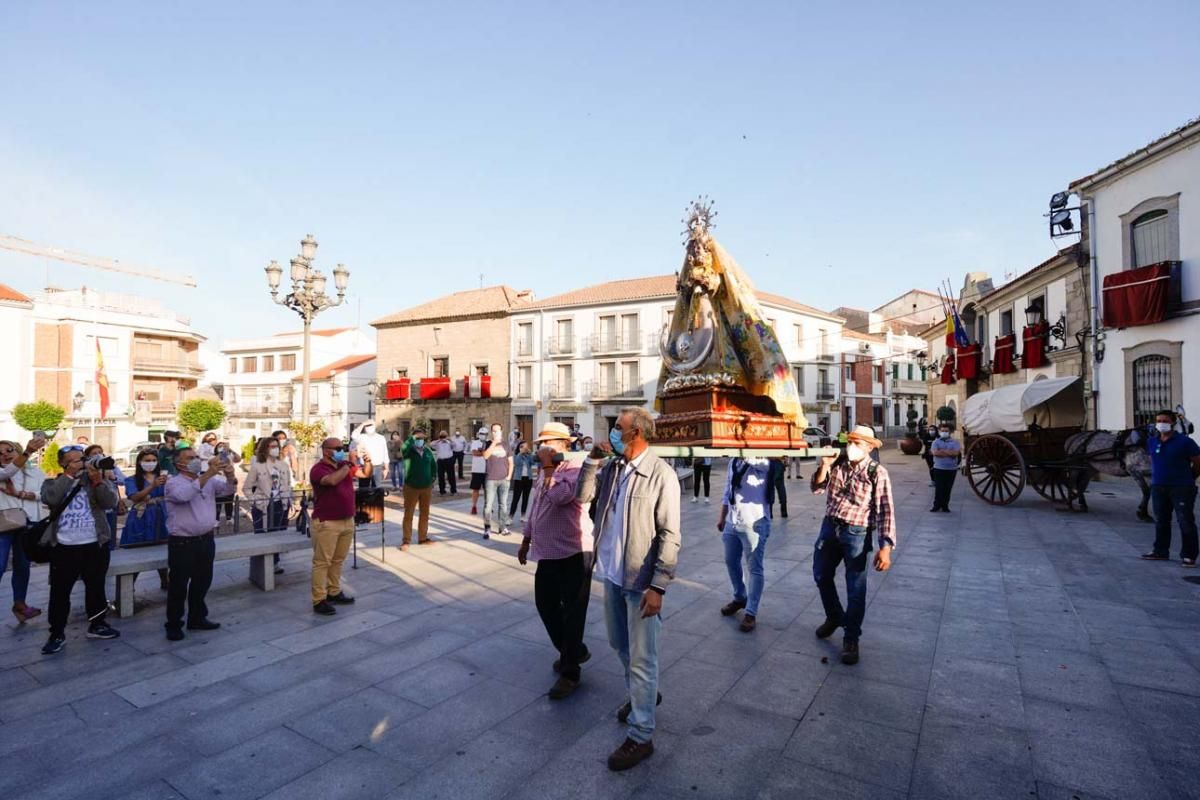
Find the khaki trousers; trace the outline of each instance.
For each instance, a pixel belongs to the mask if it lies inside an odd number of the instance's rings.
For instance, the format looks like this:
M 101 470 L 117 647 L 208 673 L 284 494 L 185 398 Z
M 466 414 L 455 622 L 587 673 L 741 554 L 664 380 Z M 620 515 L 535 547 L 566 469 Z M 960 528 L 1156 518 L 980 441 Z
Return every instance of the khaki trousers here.
M 311 523 L 311 535 L 313 546 L 312 579 L 312 601 L 315 606 L 328 596 L 335 596 L 341 592 L 341 578 L 342 566 L 351 545 L 354 533 L 354 518 L 335 520 L 321 520 L 313 519 Z
M 419 503 L 420 510 L 420 519 L 418 533 L 418 541 L 422 542 L 428 540 L 428 528 L 430 507 L 432 495 L 432 486 L 419 489 L 405 485 L 403 491 L 404 512 L 403 521 L 403 543 L 407 544 L 411 543 L 414 511 Z

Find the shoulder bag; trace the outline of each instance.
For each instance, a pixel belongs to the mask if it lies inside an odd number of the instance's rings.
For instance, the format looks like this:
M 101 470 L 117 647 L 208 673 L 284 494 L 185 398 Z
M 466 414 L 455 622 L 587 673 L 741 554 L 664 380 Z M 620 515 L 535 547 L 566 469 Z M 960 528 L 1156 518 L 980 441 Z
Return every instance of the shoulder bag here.
M 61 503 L 53 509 L 47 518 L 29 524 L 21 533 L 21 543 L 24 553 L 29 560 L 36 563 L 46 563 L 50 561 L 52 549 L 50 546 L 41 544 L 41 540 L 47 531 L 58 519 L 83 487 L 82 482 L 77 482 Z

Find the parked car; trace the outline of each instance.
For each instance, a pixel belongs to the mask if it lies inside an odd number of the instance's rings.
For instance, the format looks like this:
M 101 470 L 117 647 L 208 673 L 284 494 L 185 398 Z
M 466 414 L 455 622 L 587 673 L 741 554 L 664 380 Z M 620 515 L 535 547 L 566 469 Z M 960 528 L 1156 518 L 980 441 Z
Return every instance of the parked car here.
M 127 451 L 123 458 L 119 456 L 117 458 L 118 465 L 123 469 L 134 466 L 139 452 L 144 449 L 149 448 L 158 449 L 160 442 L 145 441 L 138 444 Z
M 817 427 L 806 427 L 802 434 L 809 447 L 827 447 L 831 446 L 831 438 L 827 432 L 821 428 Z

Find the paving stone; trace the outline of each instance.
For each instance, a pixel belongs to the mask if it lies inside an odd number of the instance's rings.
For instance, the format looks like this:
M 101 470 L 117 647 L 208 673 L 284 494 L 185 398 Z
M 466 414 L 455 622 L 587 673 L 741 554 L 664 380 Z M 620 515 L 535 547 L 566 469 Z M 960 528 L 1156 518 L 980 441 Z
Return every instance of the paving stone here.
M 392 793 L 391 798 L 427 798 L 431 800 L 487 800 L 505 795 L 550 758 L 550 750 L 530 741 L 511 737 L 494 731 L 489 731 L 461 745 Z
M 829 771 L 788 759 L 778 759 L 770 768 L 770 773 L 764 785 L 756 796 L 760 800 L 900 800 L 907 797 L 906 793 L 893 791 L 864 782 L 857 777 Z
M 923 800 L 956 800 L 967 797 L 1021 798 L 1034 796 L 1034 771 L 1029 755 L 1029 745 L 1024 731 L 996 726 L 981 720 L 968 721 L 956 716 L 941 716 L 931 713 L 922 728 L 909 796 Z
M 918 739 L 916 734 L 842 716 L 827 714 L 825 716 L 809 715 L 802 720 L 783 752 L 783 756 L 832 772 L 841 772 L 858 781 L 900 792 L 907 792 Z
M 800 719 L 809 707 L 829 672 L 829 666 L 808 656 L 784 652 L 768 652 L 748 670 L 734 686 L 724 695 L 723 701 L 796 719 Z
M 1093 655 L 1067 650 L 1050 650 L 1029 647 L 1021 649 L 1017 665 L 1021 680 L 1021 687 L 1025 696 L 1075 706 L 1088 706 L 1101 709 L 1109 709 L 1119 706 L 1120 702 L 1115 686 L 1104 663 Z
M 377 687 L 394 695 L 430 708 L 486 679 L 487 675 L 466 664 L 444 655 L 426 662 L 418 668 L 405 671 L 377 683 Z
M 352 616 L 333 617 L 318 627 L 270 640 L 270 644 L 274 647 L 292 654 L 301 653 L 351 637 L 364 631 L 379 627 L 395 621 L 396 617 L 376 610 L 372 610 Z
M 1022 684 L 1016 667 L 991 661 L 952 656 L 935 659 L 927 702 L 928 707 L 946 717 L 955 716 L 974 722 L 984 722 L 1007 728 L 1019 729 L 1024 726 L 1024 713 L 1022 695 Z
M 115 753 L 105 761 L 102 770 L 93 765 L 74 763 L 58 758 L 57 769 L 45 771 L 23 789 L 20 796 L 29 800 L 67 800 L 71 798 L 124 797 L 127 790 L 147 785 L 163 774 L 190 762 L 189 754 L 183 747 L 168 736 L 140 743 L 133 747 Z
M 131 684 L 133 678 L 145 676 L 171 675 L 182 661 L 172 656 L 163 655 L 146 657 L 138 661 L 136 669 L 124 664 L 100 669 L 41 688 L 0 700 L 0 720 L 8 722 L 42 712 L 60 705 L 71 703 L 95 693 Z
M 336 800 L 356 798 L 380 798 L 410 778 L 413 773 L 390 760 L 362 747 L 355 747 L 330 760 L 265 796 L 263 800 L 295 800 L 299 798 L 319 798 L 323 800 Z
M 307 652 L 299 657 L 292 656 L 255 669 L 231 679 L 235 684 L 255 693 L 267 693 L 291 687 L 332 671 L 350 670 L 365 660 L 382 653 L 383 647 L 364 636 L 336 642 Z
M 808 713 L 827 716 L 844 716 L 915 733 L 920 731 L 926 698 L 926 691 L 910 689 L 895 684 L 853 676 L 853 667 L 846 670 L 832 672 L 821 687 Z
M 433 659 L 454 652 L 471 643 L 472 639 L 460 633 L 441 630 L 434 630 L 417 636 L 398 646 L 376 646 L 373 654 L 347 663 L 343 668 L 348 674 L 373 684 L 395 676 L 407 675 L 411 677 L 421 675 L 420 666 Z
M 186 769 L 167 773 L 167 781 L 190 800 L 219 797 L 223 800 L 255 799 L 291 782 L 334 758 L 333 752 L 285 728 L 276 728 L 212 757 L 197 761 L 193 759 Z
M 144 707 L 185 693 L 197 687 L 210 685 L 242 674 L 288 657 L 288 652 L 265 644 L 259 644 L 201 663 L 179 668 L 117 688 L 116 693 L 135 706 Z
M 380 689 L 370 687 L 346 697 L 322 704 L 316 710 L 291 721 L 286 726 L 339 754 L 379 738 L 388 728 L 427 710 L 423 706 L 397 697 Z

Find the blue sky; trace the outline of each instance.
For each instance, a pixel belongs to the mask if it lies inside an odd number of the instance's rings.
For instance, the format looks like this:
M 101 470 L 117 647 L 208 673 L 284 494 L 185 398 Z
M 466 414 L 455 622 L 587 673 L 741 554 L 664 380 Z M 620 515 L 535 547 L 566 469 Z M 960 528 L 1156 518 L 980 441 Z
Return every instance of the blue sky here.
M 272 258 L 286 265 L 306 231 L 319 238 L 318 266 L 344 262 L 352 271 L 347 305 L 321 315 L 320 326 L 353 325 L 452 291 L 502 282 L 547 296 L 591 282 L 671 272 L 679 266 L 681 215 L 690 198 L 708 193 L 719 208 L 717 235 L 759 286 L 819 307 L 876 305 L 912 286 L 927 288 L 971 270 L 1022 272 L 1054 252 L 1042 216 L 1050 193 L 1200 113 L 1200 3 L 1160 2 L 1150 11 L 1124 2 L 857 3 L 851 11 L 816 3 L 691 3 L 378 2 L 6 3 L 0 6 L 0 233 L 199 277 L 197 290 L 133 279 L 0 251 L 0 279 L 28 292 L 50 282 L 149 294 L 187 315 L 213 341 L 295 328 L 295 315 L 269 303 L 261 268 Z

